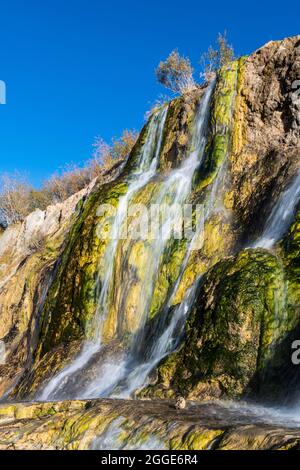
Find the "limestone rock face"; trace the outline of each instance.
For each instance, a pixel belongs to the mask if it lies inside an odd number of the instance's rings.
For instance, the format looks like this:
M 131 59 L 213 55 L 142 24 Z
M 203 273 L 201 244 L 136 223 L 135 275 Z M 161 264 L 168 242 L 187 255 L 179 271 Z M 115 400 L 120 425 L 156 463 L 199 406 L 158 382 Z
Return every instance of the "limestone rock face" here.
M 229 198 L 233 206 L 236 222 L 239 226 L 243 238 L 248 240 L 256 236 L 273 204 L 282 190 L 291 179 L 299 166 L 300 144 L 299 110 L 300 100 L 295 100 L 295 89 L 300 76 L 300 35 L 281 41 L 272 41 L 245 59 L 243 72 L 240 76 L 237 93 L 237 102 L 234 123 L 231 161 L 231 176 L 232 180 Z
M 16 383 L 31 357 L 32 351 L 35 347 L 36 341 L 36 323 L 38 319 L 39 311 L 44 301 L 47 290 L 55 273 L 56 264 L 62 251 L 67 234 L 78 211 L 77 206 L 91 191 L 92 185 L 72 196 L 64 202 L 48 207 L 45 211 L 37 210 L 29 215 L 24 221 L 9 227 L 0 235 L 0 337 L 5 346 L 5 353 L 4 364 L 0 365 L 0 394 Z
M 300 304 L 299 299 L 299 213 L 289 232 L 273 249 L 273 253 L 263 250 L 245 250 L 232 257 L 221 260 L 214 258 L 215 265 L 203 277 L 196 302 L 187 322 L 184 340 L 177 352 L 164 359 L 153 376 L 152 383 L 139 396 L 171 397 L 179 393 L 189 397 L 205 399 L 253 394 L 260 394 L 269 400 L 286 397 L 299 386 L 299 372 L 291 360 L 291 343 L 299 337 Z M 240 61 L 232 130 L 232 136 L 223 202 L 230 215 L 229 230 L 225 230 L 226 224 L 222 224 L 221 235 L 215 242 L 218 247 L 225 238 L 225 246 L 230 247 L 230 236 L 234 238 L 232 252 L 237 252 L 258 237 L 275 202 L 299 170 L 300 160 L 300 129 L 298 121 L 299 102 L 293 96 L 295 82 L 299 79 L 300 49 L 300 36 L 284 40 L 269 43 L 250 56 Z M 215 220 L 205 226 L 205 237 L 208 243 L 214 239 L 213 235 L 218 225 Z M 223 257 L 231 252 L 223 250 Z
M 158 369 L 157 384 L 153 384 L 143 393 L 158 396 L 170 396 L 179 392 L 190 398 L 206 399 L 211 398 L 235 397 L 245 394 L 255 375 L 260 373 L 272 358 L 274 345 L 281 340 L 295 323 L 294 318 L 290 318 L 287 311 L 286 287 L 284 273 L 281 260 L 264 250 L 244 250 L 238 255 L 219 262 L 205 275 L 199 289 L 194 306 L 186 325 L 186 337 L 179 350 L 165 359 Z

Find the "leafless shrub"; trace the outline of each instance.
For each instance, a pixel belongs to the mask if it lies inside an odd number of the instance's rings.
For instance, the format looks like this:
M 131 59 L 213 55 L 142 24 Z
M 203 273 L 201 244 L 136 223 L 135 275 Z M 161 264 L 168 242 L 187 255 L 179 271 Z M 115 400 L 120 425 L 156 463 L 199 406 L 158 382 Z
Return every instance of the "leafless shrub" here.
M 25 215 L 27 215 L 29 208 L 29 197 L 30 187 L 26 181 L 25 177 L 19 173 L 16 172 L 11 175 L 4 173 L 0 176 L 0 213 L 1 225 L 8 225 L 12 223 L 15 223 L 23 219 Z
M 89 162 L 89 166 L 93 168 L 94 176 L 97 176 L 99 171 L 102 171 L 104 167 L 104 169 L 108 169 L 117 162 L 126 159 L 136 142 L 138 137 L 138 133 L 134 130 L 129 130 L 125 129 L 119 139 L 114 138 L 109 146 L 101 137 L 97 137 L 93 145 L 94 147 L 93 160 Z
M 61 202 L 87 186 L 96 177 L 101 178 L 108 169 L 117 162 L 124 159 L 128 156 L 138 137 L 138 133 L 133 130 L 125 130 L 119 139 L 113 139 L 110 145 L 105 143 L 102 139 L 97 139 L 94 145 L 93 157 L 83 166 L 72 164 L 66 165 L 61 171 L 54 174 L 45 182 L 40 190 L 36 190 L 26 182 L 26 178 L 19 173 L 15 173 L 11 175 L 5 173 L 0 176 L 0 227 L 4 228 L 11 224 L 15 223 L 22 220 L 31 212 L 38 208 L 44 210 L 49 205 Z
M 202 71 L 199 75 L 207 81 L 210 81 L 217 71 L 217 70 L 226 65 L 230 63 L 234 58 L 234 51 L 232 46 L 228 43 L 227 38 L 227 34 L 225 30 L 224 34 L 219 33 L 216 40 L 217 48 L 209 47 L 208 51 L 201 55 L 200 62 Z
M 177 50 L 173 50 L 165 61 L 161 61 L 158 66 L 156 70 L 156 75 L 159 82 L 174 92 L 177 93 L 183 94 L 190 91 L 196 87 L 193 77 L 193 69 L 189 59 L 180 55 Z
M 60 173 L 58 172 L 52 175 L 44 184 L 41 191 L 44 196 L 46 196 L 46 200 L 51 203 L 62 202 L 73 194 L 79 191 L 88 185 L 90 181 L 88 169 L 85 167 L 81 168 L 81 167 L 72 163 L 66 166 Z

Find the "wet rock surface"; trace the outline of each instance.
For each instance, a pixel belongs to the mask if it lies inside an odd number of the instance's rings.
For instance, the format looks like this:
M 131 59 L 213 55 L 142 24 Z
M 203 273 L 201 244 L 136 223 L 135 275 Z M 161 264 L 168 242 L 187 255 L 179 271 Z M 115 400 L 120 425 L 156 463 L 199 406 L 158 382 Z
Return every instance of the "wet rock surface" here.
M 261 408 L 251 408 L 232 403 L 206 404 L 188 402 L 185 410 L 175 410 L 174 405 L 175 401 L 141 401 L 104 399 L 106 400 L 53 402 L 43 403 L 23 403 L 0 405 L 0 449 L 9 449 L 146 449 L 196 450 L 229 449 L 298 449 L 300 445 L 300 435 L 299 422 L 292 421 L 269 410 Z

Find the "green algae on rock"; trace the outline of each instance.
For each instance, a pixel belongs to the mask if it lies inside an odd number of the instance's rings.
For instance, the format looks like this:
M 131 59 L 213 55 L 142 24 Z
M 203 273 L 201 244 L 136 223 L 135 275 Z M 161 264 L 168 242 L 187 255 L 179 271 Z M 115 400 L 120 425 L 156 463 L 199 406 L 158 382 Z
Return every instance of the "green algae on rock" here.
M 64 450 L 115 449 L 125 450 L 129 449 L 184 450 L 236 449 L 250 450 L 255 449 L 299 449 L 300 441 L 300 430 L 280 423 L 271 425 L 267 423 L 253 424 L 250 415 L 236 412 L 234 422 L 229 409 L 218 404 L 190 404 L 186 410 L 175 410 L 173 401 L 145 401 L 103 400 L 83 401 L 77 400 L 64 402 L 0 404 L 0 448 L 17 450 L 58 449 Z
M 264 250 L 257 250 L 247 250 L 234 257 L 221 261 L 211 268 L 202 280 L 192 311 L 187 321 L 184 341 L 177 351 L 166 358 L 158 367 L 156 382 L 141 392 L 141 396 L 171 396 L 177 393 L 193 398 L 234 397 L 243 395 L 255 373 L 261 369 L 272 354 L 272 347 L 288 330 L 288 320 L 285 309 L 286 295 L 286 287 L 282 263 L 277 257 Z

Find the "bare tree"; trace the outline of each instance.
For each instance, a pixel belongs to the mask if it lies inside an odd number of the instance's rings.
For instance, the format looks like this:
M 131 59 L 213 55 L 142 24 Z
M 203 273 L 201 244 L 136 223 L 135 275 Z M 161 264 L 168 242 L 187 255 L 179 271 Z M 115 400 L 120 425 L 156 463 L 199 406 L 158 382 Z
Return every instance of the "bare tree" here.
M 0 176 L 0 181 L 1 185 L 0 190 L 0 203 L 1 219 L 2 225 L 8 225 L 12 223 L 15 223 L 21 220 L 28 214 L 30 186 L 27 182 L 25 177 L 19 173 L 16 172 L 11 175 L 4 173 Z
M 165 61 L 161 61 L 158 66 L 156 70 L 156 75 L 159 82 L 174 92 L 177 93 L 183 94 L 195 88 L 196 86 L 193 77 L 193 69 L 189 59 L 180 55 L 177 50 L 173 50 Z
M 95 139 L 93 158 L 89 160 L 82 166 L 74 164 L 67 165 L 59 172 L 54 173 L 50 178 L 45 181 L 41 189 L 36 190 L 28 184 L 25 177 L 17 172 L 11 175 L 4 173 L 0 176 L 0 227 L 4 228 L 23 219 L 31 212 L 38 208 L 44 210 L 48 205 L 57 203 L 63 201 L 75 193 L 86 187 L 94 178 L 99 177 L 115 163 L 126 158 L 132 149 L 138 137 L 137 131 L 125 129 L 120 138 L 114 138 L 110 145 L 105 143 L 102 139 Z
M 93 161 L 91 161 L 89 165 L 93 166 L 95 175 L 96 176 L 104 170 L 108 169 L 117 162 L 126 158 L 130 153 L 138 138 L 138 133 L 134 130 L 129 130 L 125 129 L 120 138 L 113 138 L 111 144 L 107 144 L 101 137 L 97 137 L 94 144 Z
M 200 76 L 209 81 L 214 76 L 218 69 L 228 64 L 234 60 L 234 50 L 232 46 L 228 43 L 227 38 L 227 34 L 225 30 L 224 34 L 218 33 L 217 40 L 216 38 L 217 48 L 209 47 L 208 51 L 203 54 L 200 59 L 200 62 L 202 69 Z

